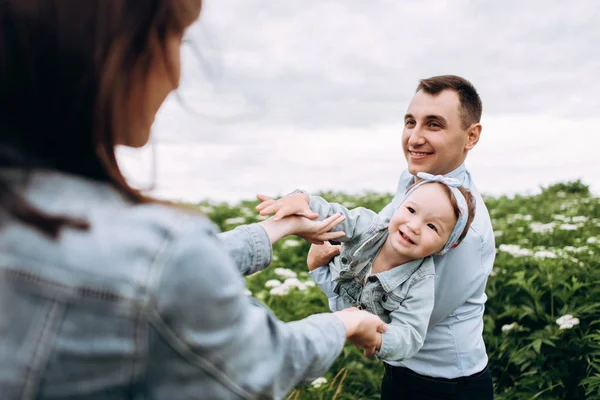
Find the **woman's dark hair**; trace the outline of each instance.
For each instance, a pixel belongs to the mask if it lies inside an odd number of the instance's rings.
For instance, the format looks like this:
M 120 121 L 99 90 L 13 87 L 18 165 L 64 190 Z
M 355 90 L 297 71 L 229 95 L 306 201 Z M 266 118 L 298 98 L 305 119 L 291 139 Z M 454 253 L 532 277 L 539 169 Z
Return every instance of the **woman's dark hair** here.
M 35 168 L 52 169 L 110 183 L 128 198 L 137 203 L 152 201 L 128 185 L 117 164 L 115 147 L 119 138 L 130 137 L 128 130 L 134 129 L 129 104 L 140 104 L 134 93 L 133 87 L 144 87 L 151 63 L 158 54 L 165 57 L 167 34 L 180 34 L 197 18 L 202 0 L 0 0 L 0 167 L 12 167 L 28 171 Z M 0 210 L 23 222 L 30 224 L 55 238 L 63 225 L 86 229 L 87 222 L 68 217 L 49 215 L 27 203 L 8 182 L 0 178 Z

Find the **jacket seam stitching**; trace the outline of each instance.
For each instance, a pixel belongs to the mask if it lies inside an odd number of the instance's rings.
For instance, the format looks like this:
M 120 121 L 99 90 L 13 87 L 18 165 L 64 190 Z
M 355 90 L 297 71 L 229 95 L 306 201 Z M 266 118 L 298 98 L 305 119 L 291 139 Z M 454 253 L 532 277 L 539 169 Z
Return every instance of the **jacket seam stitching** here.
M 231 378 L 221 371 L 211 362 L 205 358 L 196 354 L 188 348 L 187 344 L 164 322 L 156 310 L 152 310 L 150 317 L 152 324 L 171 347 L 186 360 L 212 376 L 220 382 L 226 387 L 242 397 L 248 399 L 252 398 L 253 394 L 247 391 L 242 387 L 235 383 Z
M 26 374 L 25 381 L 21 398 L 22 400 L 34 398 L 36 388 L 40 381 L 35 382 L 36 378 L 39 374 L 42 365 L 46 365 L 52 346 L 48 346 L 48 342 L 50 341 L 50 335 L 57 320 L 60 316 L 60 312 L 63 308 L 59 302 L 53 301 L 42 325 L 41 330 L 41 335 L 33 355 L 31 359 L 31 363 Z

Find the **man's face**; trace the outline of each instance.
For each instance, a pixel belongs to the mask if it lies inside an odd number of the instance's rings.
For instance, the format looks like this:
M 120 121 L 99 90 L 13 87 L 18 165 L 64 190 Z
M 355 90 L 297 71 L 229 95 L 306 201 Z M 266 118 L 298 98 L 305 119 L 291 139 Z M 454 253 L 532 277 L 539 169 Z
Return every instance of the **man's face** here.
M 456 223 L 456 219 L 452 205 L 447 193 L 443 189 L 441 183 L 426 183 L 419 187 L 402 203 L 393 216 L 388 227 L 389 236 L 388 237 L 389 245 L 399 254 L 413 259 L 425 257 L 440 251 L 448 240 L 451 233 Z
M 448 173 L 459 167 L 463 163 L 468 151 L 474 144 L 470 145 L 470 132 L 472 127 L 463 130 L 459 113 L 460 101 L 456 92 L 449 90 L 445 90 L 434 96 L 421 91 L 417 92 L 410 103 L 405 117 L 402 143 L 403 149 L 410 173 L 415 175 L 419 172 L 427 172 L 435 175 Z

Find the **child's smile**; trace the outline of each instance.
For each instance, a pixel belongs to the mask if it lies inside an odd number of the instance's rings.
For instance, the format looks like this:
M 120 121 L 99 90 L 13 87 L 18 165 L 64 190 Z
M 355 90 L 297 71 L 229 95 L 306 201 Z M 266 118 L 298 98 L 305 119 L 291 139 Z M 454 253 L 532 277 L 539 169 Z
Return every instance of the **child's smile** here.
M 414 245 L 415 243 L 410 237 L 403 232 L 401 231 L 403 230 L 398 230 L 399 233 L 401 238 L 402 239 L 409 244 Z

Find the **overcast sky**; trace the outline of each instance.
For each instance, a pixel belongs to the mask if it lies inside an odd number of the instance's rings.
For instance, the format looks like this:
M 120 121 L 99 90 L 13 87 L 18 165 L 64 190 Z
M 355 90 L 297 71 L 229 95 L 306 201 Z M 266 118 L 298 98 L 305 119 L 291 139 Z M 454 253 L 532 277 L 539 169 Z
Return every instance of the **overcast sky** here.
M 154 129 L 158 166 L 156 195 L 190 201 L 207 198 L 231 201 L 252 198 L 257 191 L 276 196 L 299 187 L 312 191 L 332 189 L 355 193 L 365 190 L 393 192 L 400 172 L 406 167 L 401 150 L 402 119 L 419 79 L 442 74 L 458 74 L 470 80 L 479 90 L 484 105 L 483 132 L 479 145 L 468 156 L 467 163 L 481 192 L 491 194 L 535 192 L 540 186 L 580 177 L 597 195 L 600 191 L 600 42 L 600 6 L 596 0 L 530 0 L 526 1 L 442 0 L 304 0 L 205 0 L 200 22 L 191 28 L 183 52 L 183 75 L 178 95 L 169 98 L 159 113 Z M 120 153 L 126 173 L 140 186 L 149 183 L 150 150 L 145 149 Z

